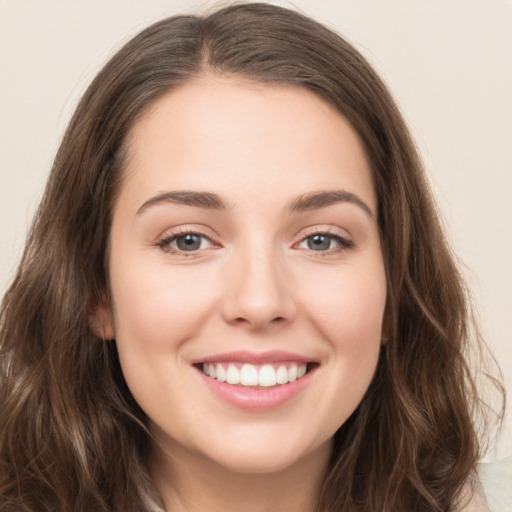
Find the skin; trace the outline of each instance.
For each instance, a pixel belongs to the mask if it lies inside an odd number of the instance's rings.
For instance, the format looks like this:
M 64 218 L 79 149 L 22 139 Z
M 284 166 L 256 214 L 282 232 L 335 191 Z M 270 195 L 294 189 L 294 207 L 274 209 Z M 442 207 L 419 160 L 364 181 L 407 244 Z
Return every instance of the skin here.
M 167 510 L 312 510 L 330 456 L 333 435 L 360 403 L 374 375 L 383 338 L 382 328 L 386 297 L 386 281 L 376 215 L 377 201 L 368 164 L 360 141 L 350 124 L 328 104 L 308 91 L 286 85 L 265 85 L 212 75 L 199 78 L 165 95 L 135 124 L 128 138 L 128 155 L 124 180 L 114 208 L 109 265 L 112 303 L 99 307 L 95 321 L 105 337 L 116 338 L 123 373 L 133 395 L 148 416 L 155 443 L 150 469 Z M 207 356 L 241 350 L 258 353 L 270 350 L 290 351 L 316 363 L 305 389 L 283 405 L 263 411 L 244 410 L 219 398 L 204 383 L 205 378 L 191 363 Z M 213 209 L 154 199 L 170 191 L 208 192 L 219 196 L 227 208 Z M 352 199 L 290 212 L 289 203 L 304 194 L 340 190 Z M 199 249 L 187 252 L 178 250 L 183 231 L 201 234 Z M 312 236 L 323 232 L 328 248 L 311 249 Z

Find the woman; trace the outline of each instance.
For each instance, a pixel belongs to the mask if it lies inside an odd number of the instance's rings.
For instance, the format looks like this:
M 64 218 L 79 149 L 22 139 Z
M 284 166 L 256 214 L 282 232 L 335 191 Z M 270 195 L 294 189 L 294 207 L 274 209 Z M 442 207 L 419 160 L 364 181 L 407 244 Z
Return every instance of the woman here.
M 300 14 L 262 3 L 226 7 L 206 17 L 176 16 L 150 26 L 119 51 L 96 77 L 78 106 L 62 142 L 17 275 L 2 305 L 0 457 L 0 505 L 3 510 L 143 511 L 174 510 L 434 511 L 460 510 L 467 504 L 480 511 L 473 475 L 479 448 L 471 413 L 480 406 L 464 355 L 469 341 L 465 291 L 442 234 L 416 151 L 391 95 L 363 58 L 345 40 Z

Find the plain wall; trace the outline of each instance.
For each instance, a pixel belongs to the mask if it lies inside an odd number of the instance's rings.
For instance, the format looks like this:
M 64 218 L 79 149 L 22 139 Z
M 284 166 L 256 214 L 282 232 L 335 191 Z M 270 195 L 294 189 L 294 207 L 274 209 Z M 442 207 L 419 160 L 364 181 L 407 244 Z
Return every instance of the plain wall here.
M 338 31 L 352 41 L 373 64 L 390 86 L 410 126 L 425 160 L 448 232 L 474 295 L 477 311 L 490 347 L 501 365 L 508 390 L 512 389 L 512 67 L 512 2 L 504 0 L 415 0 L 389 0 L 382 2 L 363 0 L 297 0 L 293 3 L 277 2 L 282 5 L 296 7 Z M 0 295 L 7 288 L 21 254 L 27 229 L 40 197 L 57 145 L 79 96 L 106 59 L 130 37 L 151 22 L 168 15 L 185 12 L 201 12 L 214 2 L 146 0 L 0 0 Z M 512 455 L 512 415 L 509 410 L 501 437 L 490 459 Z

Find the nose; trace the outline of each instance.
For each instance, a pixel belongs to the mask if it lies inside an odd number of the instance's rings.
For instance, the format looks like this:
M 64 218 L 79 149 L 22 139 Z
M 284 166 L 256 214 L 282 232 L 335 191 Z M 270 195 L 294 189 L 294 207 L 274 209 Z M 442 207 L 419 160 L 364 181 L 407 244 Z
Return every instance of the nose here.
M 262 330 L 273 326 L 282 325 L 292 322 L 296 315 L 297 309 L 293 293 L 293 285 L 284 263 L 271 250 L 264 253 L 252 254 L 241 254 L 230 265 L 222 308 L 224 318 L 228 323 L 242 325 L 251 330 Z

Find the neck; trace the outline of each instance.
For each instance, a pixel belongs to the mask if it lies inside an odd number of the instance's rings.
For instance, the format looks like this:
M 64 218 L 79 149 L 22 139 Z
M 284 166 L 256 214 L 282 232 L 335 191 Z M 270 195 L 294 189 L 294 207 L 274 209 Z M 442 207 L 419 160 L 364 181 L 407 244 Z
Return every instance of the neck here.
M 174 452 L 172 454 L 159 452 L 153 459 L 150 470 L 155 484 L 166 510 L 176 512 L 249 512 L 267 512 L 271 510 L 293 510 L 297 512 L 314 512 L 330 456 L 331 445 L 329 443 L 280 471 L 256 473 L 236 472 L 198 454 Z

